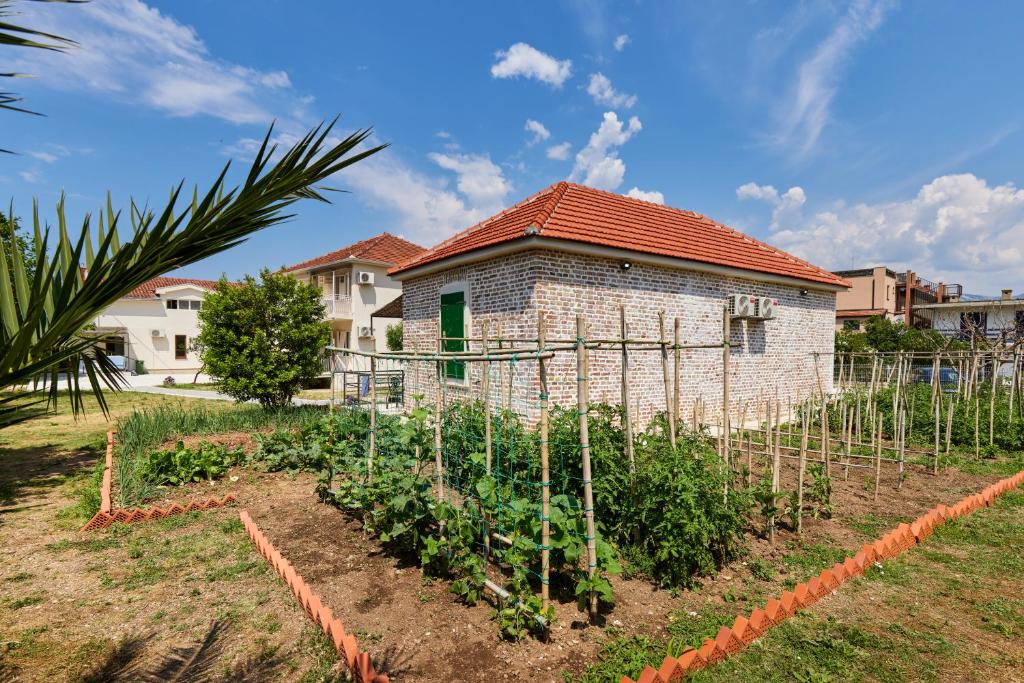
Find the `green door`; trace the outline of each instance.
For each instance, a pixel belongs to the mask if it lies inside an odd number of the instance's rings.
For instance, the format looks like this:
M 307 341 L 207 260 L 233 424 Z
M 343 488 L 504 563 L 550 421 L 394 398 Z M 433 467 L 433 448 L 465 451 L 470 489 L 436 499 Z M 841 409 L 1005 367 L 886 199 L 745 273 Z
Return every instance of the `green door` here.
M 441 334 L 447 339 L 443 342 L 442 351 L 465 351 L 465 341 L 461 339 L 465 334 L 465 292 L 454 292 L 441 295 L 440 304 Z M 465 376 L 465 362 L 452 360 L 445 363 L 445 376 L 450 379 L 462 380 Z

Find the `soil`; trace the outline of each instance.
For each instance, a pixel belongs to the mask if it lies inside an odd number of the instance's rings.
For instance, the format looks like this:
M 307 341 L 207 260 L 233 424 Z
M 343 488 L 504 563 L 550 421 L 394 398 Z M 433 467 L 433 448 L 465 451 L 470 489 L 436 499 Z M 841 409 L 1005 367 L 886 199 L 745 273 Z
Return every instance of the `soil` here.
M 561 671 L 582 672 L 612 633 L 663 636 L 671 619 L 715 605 L 739 614 L 761 603 L 793 575 L 782 558 L 814 544 L 854 550 L 874 538 L 853 522 L 871 517 L 882 532 L 941 503 L 952 503 L 999 478 L 948 470 L 935 477 L 924 468 L 910 465 L 901 488 L 895 488 L 894 472 L 884 472 L 878 500 L 874 500 L 872 470 L 852 470 L 847 481 L 834 470 L 833 519 L 805 518 L 802 538 L 783 526 L 774 545 L 750 535 L 745 555 L 687 591 L 660 590 L 642 578 L 612 577 L 617 605 L 595 625 L 588 625 L 570 596 L 556 596 L 556 617 L 547 643 L 529 638 L 517 643 L 500 642 L 486 602 L 470 608 L 456 601 L 445 581 L 430 580 L 413 564 L 387 554 L 349 515 L 316 500 L 313 474 L 266 474 L 236 467 L 222 480 L 165 490 L 160 505 L 233 493 L 271 540 L 394 681 L 562 681 Z M 253 572 L 203 587 L 203 597 L 195 598 L 191 573 L 168 577 L 140 591 L 105 591 L 104 576 L 114 585 L 124 585 L 126 560 L 117 548 L 97 554 L 55 551 L 55 542 L 108 538 L 109 532 L 85 534 L 57 530 L 57 512 L 68 502 L 65 488 L 45 483 L 89 462 L 94 455 L 53 453 L 36 459 L 4 457 L 0 477 L 33 482 L 16 490 L 0 516 L 0 561 L 5 579 L 25 573 L 32 576 L 17 592 L 46 591 L 45 601 L 4 615 L 17 621 L 12 629 L 3 628 L 4 641 L 15 642 L 34 629 L 48 630 L 61 661 L 78 656 L 71 644 L 101 640 L 108 649 L 134 632 L 151 631 L 164 649 L 184 637 L 197 638 L 214 615 L 238 604 L 251 605 L 246 628 L 224 655 L 237 663 L 255 655 L 251 642 L 295 654 L 307 620 L 272 572 Z M 5 669 L 0 658 L 0 679 L 49 680 L 64 672 L 58 666 L 34 673 L 18 667 Z M 186 438 L 186 443 L 205 440 L 252 448 L 251 433 Z M 755 578 L 749 566 L 759 557 L 780 573 L 774 582 Z M 273 680 L 298 680 L 303 666 L 275 670 Z M 151 543 L 167 542 L 182 530 L 132 532 L 147 533 Z M 255 624 L 272 617 L 281 620 L 273 634 L 259 633 Z M 204 513 L 218 524 L 237 516 L 237 509 Z M 787 460 L 782 479 L 783 488 L 793 488 L 796 468 Z M 176 617 L 162 623 L 153 621 L 156 610 L 171 610 Z
M 781 572 L 780 580 L 805 578 L 787 577 L 782 558 L 800 548 L 818 544 L 847 549 L 851 555 L 864 543 L 875 539 L 852 528 L 849 521 L 871 515 L 881 522 L 881 532 L 919 516 L 939 503 L 951 504 L 1000 478 L 947 470 L 936 477 L 921 467 L 909 465 L 902 487 L 895 489 L 895 473 L 884 471 L 878 501 L 873 496 L 874 471 L 853 469 L 845 481 L 840 470 L 834 471 L 833 502 L 836 512 L 832 519 L 804 518 L 802 538 L 782 523 L 774 545 L 754 536 L 748 537 L 747 554 L 687 591 L 662 590 L 641 578 L 612 577 L 617 603 L 598 625 L 590 626 L 570 595 L 555 599 L 556 618 L 547 643 L 529 638 L 517 643 L 499 642 L 489 603 L 468 607 L 457 601 L 445 581 L 429 580 L 414 564 L 394 558 L 362 530 L 361 524 L 340 510 L 316 501 L 313 475 L 258 474 L 241 470 L 231 472 L 239 480 L 216 488 L 233 492 L 276 546 L 395 681 L 479 681 L 502 680 L 561 681 L 562 670 L 580 672 L 594 659 L 613 625 L 617 634 L 663 636 L 670 619 L 714 605 L 740 613 L 764 602 L 759 593 L 776 594 L 779 590 L 754 578 L 748 565 L 755 558 L 762 558 Z M 795 472 L 787 464 L 782 477 L 782 488 L 795 487 Z M 736 595 L 751 594 L 750 585 L 763 588 L 745 599 Z M 195 484 L 190 488 L 206 492 L 207 484 Z

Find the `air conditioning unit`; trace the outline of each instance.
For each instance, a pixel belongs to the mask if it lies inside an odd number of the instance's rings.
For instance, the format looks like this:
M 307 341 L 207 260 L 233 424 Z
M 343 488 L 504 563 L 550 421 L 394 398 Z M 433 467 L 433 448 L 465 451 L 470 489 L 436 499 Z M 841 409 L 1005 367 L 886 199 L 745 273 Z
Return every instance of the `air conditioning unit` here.
M 356 281 L 358 285 L 374 285 L 374 273 L 367 271 L 362 271 L 356 273 Z
M 769 297 L 759 297 L 756 301 L 756 317 L 763 319 L 775 319 L 775 301 Z
M 359 326 L 357 329 L 357 334 L 359 338 L 370 338 L 373 336 L 371 326 Z
M 157 338 L 162 337 L 164 336 L 164 332 L 162 330 L 158 329 L 151 329 L 151 337 Z
M 755 298 L 750 295 L 742 294 L 733 294 L 729 300 L 729 313 L 732 318 L 748 318 L 753 316 L 755 312 Z

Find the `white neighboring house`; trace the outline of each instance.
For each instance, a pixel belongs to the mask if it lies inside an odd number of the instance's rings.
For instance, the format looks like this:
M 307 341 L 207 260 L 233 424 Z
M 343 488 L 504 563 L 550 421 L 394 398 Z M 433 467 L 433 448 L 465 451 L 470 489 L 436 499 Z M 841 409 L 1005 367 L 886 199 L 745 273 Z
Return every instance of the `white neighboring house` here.
M 147 282 L 109 306 L 95 321 L 97 331 L 114 338 L 105 345 L 109 355 L 123 359 L 123 369 L 134 373 L 140 360 L 146 372 L 196 372 L 201 366 L 201 359 L 190 348 L 193 340 L 199 333 L 198 314 L 206 294 L 216 287 L 217 281 L 189 278 L 159 277 Z
M 387 324 L 401 323 L 401 315 L 390 317 L 372 316 L 375 312 L 399 298 L 402 292 L 402 284 L 388 276 L 387 271 L 396 264 L 418 255 L 426 250 L 422 247 L 386 232 L 284 269 L 302 281 L 315 284 L 322 290 L 322 297 L 332 329 L 331 346 L 366 351 L 386 351 L 385 331 Z
M 999 299 L 976 300 L 965 299 L 919 306 L 920 312 L 930 323 L 930 327 L 948 337 L 955 337 L 969 342 L 974 335 L 983 336 L 992 341 L 1002 340 L 1012 342 L 1024 335 L 1024 299 L 1014 298 L 1012 289 L 1003 289 Z

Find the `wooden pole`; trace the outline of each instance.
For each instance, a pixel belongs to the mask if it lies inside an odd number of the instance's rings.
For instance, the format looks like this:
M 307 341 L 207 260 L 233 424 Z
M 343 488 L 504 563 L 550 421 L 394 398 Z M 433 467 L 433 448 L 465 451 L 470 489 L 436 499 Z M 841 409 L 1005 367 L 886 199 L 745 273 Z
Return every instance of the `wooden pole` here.
M 996 389 L 998 382 L 998 374 L 1002 364 L 1001 357 L 993 353 L 992 362 L 992 369 L 990 387 L 988 439 L 989 446 L 994 445 L 994 416 Z
M 674 423 L 678 430 L 681 421 L 681 341 L 680 318 L 674 317 L 674 357 L 673 372 L 674 404 L 673 408 L 674 418 Z
M 663 376 L 665 392 L 665 403 L 668 428 L 671 447 L 674 449 L 676 445 L 676 428 L 672 400 L 673 402 L 673 395 L 668 360 L 668 347 L 665 328 L 665 316 L 664 311 L 659 311 L 659 330 Z
M 492 437 L 491 406 L 489 398 L 489 371 L 490 363 L 487 359 L 481 363 L 481 399 L 483 403 L 484 414 L 485 448 L 485 473 L 490 478 L 492 471 Z M 481 326 L 481 353 L 486 359 L 489 353 L 488 340 L 488 320 L 483 320 Z M 490 555 L 490 519 L 485 519 L 484 542 L 484 556 L 486 560 Z
M 630 390 L 629 377 L 629 365 L 627 345 L 627 328 L 625 307 L 620 305 L 620 331 L 623 341 L 621 347 L 621 364 L 622 368 L 621 379 L 621 401 L 623 413 L 623 424 L 626 452 L 631 473 L 635 473 L 635 464 L 634 441 L 629 403 Z
M 546 610 L 550 600 L 549 582 L 550 578 L 550 479 L 549 456 L 549 430 L 548 389 L 546 361 L 542 356 L 538 361 L 540 415 L 540 445 L 541 475 L 542 533 L 541 556 L 542 581 L 541 588 L 542 609 Z M 538 311 L 538 340 L 539 350 L 543 351 L 546 343 L 546 329 L 543 311 Z
M 875 470 L 874 493 L 874 500 L 877 501 L 880 482 L 881 460 L 882 443 L 881 432 L 875 444 Z M 880 418 L 880 411 L 875 411 L 876 421 Z
M 907 431 L 907 412 L 904 408 L 900 414 L 900 430 L 899 439 L 898 462 L 898 467 L 897 490 L 901 489 L 904 477 L 905 463 L 905 446 Z
M 752 461 L 753 441 L 753 437 L 752 433 L 748 432 L 747 437 L 746 451 L 747 459 L 747 483 L 748 487 L 753 485 L 753 468 Z
M 797 524 L 797 533 L 802 535 L 802 525 L 805 471 L 806 466 L 808 435 L 806 418 L 802 420 L 802 429 L 800 445 L 798 480 Z
M 372 483 L 373 473 L 373 464 L 376 452 L 376 426 L 377 422 L 376 415 L 377 410 L 376 393 L 376 360 L 372 355 L 370 358 L 370 384 L 369 388 L 370 398 L 370 418 L 369 445 L 367 457 L 367 481 Z
M 437 378 L 438 382 L 435 400 L 434 431 L 434 443 L 435 465 L 437 480 L 437 492 L 438 500 L 445 500 L 444 471 L 442 452 L 442 436 L 441 432 L 442 418 L 442 384 L 444 380 L 443 375 L 443 365 L 441 361 L 437 361 Z
M 586 520 L 588 561 L 588 578 L 593 579 L 597 568 L 593 492 L 591 479 L 592 475 L 589 444 L 588 413 L 589 392 L 588 381 L 589 364 L 588 351 L 585 345 L 586 326 L 583 315 L 576 315 L 577 350 L 578 417 L 584 491 L 584 511 Z M 591 590 L 588 601 L 591 621 L 597 617 L 597 595 Z
M 934 451 L 933 474 L 938 474 L 939 470 L 940 440 L 941 434 L 941 426 L 942 397 L 941 392 L 934 404 Z
M 980 458 L 980 396 L 975 392 L 974 420 L 975 452 L 976 458 Z
M 945 438 L 945 451 L 947 455 L 949 454 L 951 445 L 951 434 L 953 415 L 956 405 L 955 396 L 951 395 L 949 399 L 949 404 L 947 409 Z
M 722 369 L 723 373 L 722 386 L 722 430 L 725 437 L 723 443 L 724 448 L 723 457 L 726 463 L 731 462 L 731 456 L 729 452 L 731 425 L 729 405 L 730 397 L 730 350 L 731 318 L 729 314 L 728 306 L 723 306 L 723 348 Z
M 772 460 L 772 471 L 771 490 L 772 494 L 778 494 L 780 487 L 781 450 L 779 442 L 780 428 L 780 416 L 781 410 L 779 402 L 776 399 L 775 408 L 775 421 L 774 450 Z M 770 543 L 774 544 L 776 537 L 776 519 L 773 514 L 770 518 L 769 537 Z

